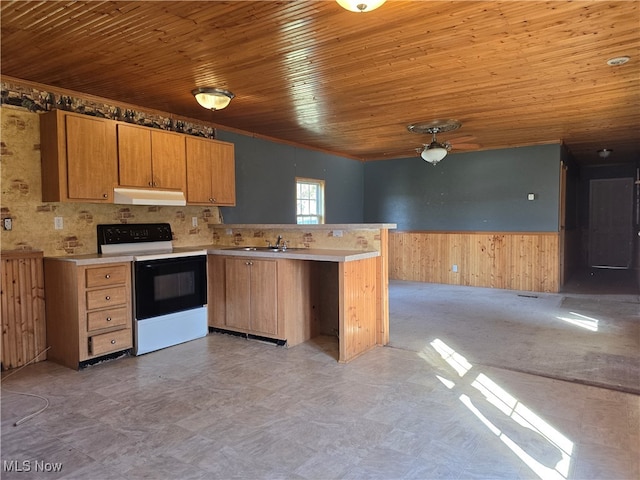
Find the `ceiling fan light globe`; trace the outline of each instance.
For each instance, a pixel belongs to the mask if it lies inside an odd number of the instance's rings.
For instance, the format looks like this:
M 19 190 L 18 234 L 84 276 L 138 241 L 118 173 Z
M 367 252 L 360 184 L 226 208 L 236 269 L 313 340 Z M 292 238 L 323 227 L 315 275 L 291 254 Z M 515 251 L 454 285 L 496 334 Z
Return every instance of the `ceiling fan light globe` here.
M 434 165 L 441 161 L 447 154 L 447 149 L 441 146 L 432 147 L 427 145 L 421 154 L 421 158 L 426 161 Z
M 384 4 L 386 0 L 336 0 L 338 4 L 347 10 L 354 12 L 362 12 L 362 13 L 371 11 L 379 7 Z

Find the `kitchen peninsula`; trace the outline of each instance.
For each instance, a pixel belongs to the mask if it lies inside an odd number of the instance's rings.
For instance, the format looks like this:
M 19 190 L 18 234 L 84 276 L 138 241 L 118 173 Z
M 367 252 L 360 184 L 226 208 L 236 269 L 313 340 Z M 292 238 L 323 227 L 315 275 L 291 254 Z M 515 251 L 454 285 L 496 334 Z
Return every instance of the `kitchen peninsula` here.
M 226 330 L 284 341 L 293 346 L 321 334 L 337 335 L 339 341 L 339 362 L 346 363 L 377 345 L 386 345 L 389 340 L 388 283 L 388 229 L 396 228 L 394 224 L 343 224 L 321 225 L 261 224 L 221 224 L 209 226 L 213 230 L 214 246 L 208 248 L 209 260 L 209 327 L 218 330 Z M 287 247 L 276 251 L 265 247 L 276 244 L 278 236 Z

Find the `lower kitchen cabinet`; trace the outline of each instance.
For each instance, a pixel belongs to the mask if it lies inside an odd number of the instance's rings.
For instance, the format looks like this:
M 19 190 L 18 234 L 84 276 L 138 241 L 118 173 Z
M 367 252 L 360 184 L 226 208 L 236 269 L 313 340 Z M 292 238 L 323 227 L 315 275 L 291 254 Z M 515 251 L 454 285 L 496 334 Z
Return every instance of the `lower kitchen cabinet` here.
M 74 369 L 106 355 L 128 350 L 133 347 L 132 319 L 131 262 L 79 266 L 73 261 L 54 258 L 45 258 L 44 262 L 46 315 L 47 329 L 48 359 Z
M 314 330 L 313 305 L 311 299 L 311 262 L 286 259 L 267 260 L 249 257 L 209 255 L 208 260 L 209 289 L 208 296 L 209 327 L 283 341 L 292 346 L 307 340 L 316 334 Z
M 225 258 L 225 301 L 226 305 L 225 326 L 241 329 L 260 335 L 278 335 L 277 316 L 277 264 L 276 260 L 263 260 L 236 258 Z

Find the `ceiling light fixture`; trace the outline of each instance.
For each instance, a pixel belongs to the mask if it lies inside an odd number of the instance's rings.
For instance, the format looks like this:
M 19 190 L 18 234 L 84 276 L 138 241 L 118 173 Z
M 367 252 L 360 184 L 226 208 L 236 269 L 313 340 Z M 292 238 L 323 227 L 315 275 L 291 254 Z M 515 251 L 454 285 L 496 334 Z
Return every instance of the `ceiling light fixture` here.
M 611 154 L 614 151 L 611 149 L 603 148 L 597 152 L 599 156 L 600 157 L 604 159 L 608 158 Z
M 428 133 L 432 134 L 432 140 L 430 144 L 426 144 L 417 150 L 419 152 L 422 159 L 434 165 L 440 162 L 447 154 L 451 149 L 451 145 L 447 142 L 442 143 L 437 141 L 436 134 L 457 129 L 461 126 L 461 123 L 455 120 L 434 120 L 436 121 L 408 125 L 407 129 L 412 132 L 417 133 Z
M 338 4 L 347 10 L 354 12 L 368 12 L 378 8 L 383 4 L 384 4 L 386 0 L 371 0 L 367 1 L 357 0 L 336 0 Z
M 610 66 L 617 66 L 622 65 L 626 63 L 630 60 L 630 57 L 626 56 L 619 56 L 621 57 L 616 57 L 608 59 L 606 63 Z
M 235 96 L 232 92 L 222 89 L 207 87 L 200 87 L 195 89 L 191 92 L 195 97 L 196 101 L 203 107 L 214 111 L 223 109 L 228 106 L 230 102 Z

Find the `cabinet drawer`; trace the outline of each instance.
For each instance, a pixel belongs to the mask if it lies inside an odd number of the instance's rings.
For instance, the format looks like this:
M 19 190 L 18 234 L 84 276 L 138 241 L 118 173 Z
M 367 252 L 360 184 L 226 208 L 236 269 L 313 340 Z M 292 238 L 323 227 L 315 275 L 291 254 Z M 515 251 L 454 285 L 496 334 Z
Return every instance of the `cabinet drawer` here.
M 122 305 L 126 304 L 128 299 L 127 290 L 124 286 L 120 287 L 108 288 L 86 292 L 86 301 L 87 309 L 89 310 L 101 308 L 105 308 L 111 306 Z
M 128 269 L 126 265 L 119 264 L 121 265 L 111 265 L 102 267 L 90 268 L 86 269 L 86 287 L 89 288 L 102 286 L 124 284 L 128 279 Z
M 122 308 L 95 311 L 97 312 L 91 312 L 87 314 L 87 330 L 90 331 L 97 330 L 105 328 L 121 326 L 126 326 L 131 315 L 130 310 L 126 307 L 120 307 Z
M 132 329 L 124 329 L 108 333 L 93 336 L 88 338 L 89 354 L 95 356 L 127 349 L 132 347 Z

